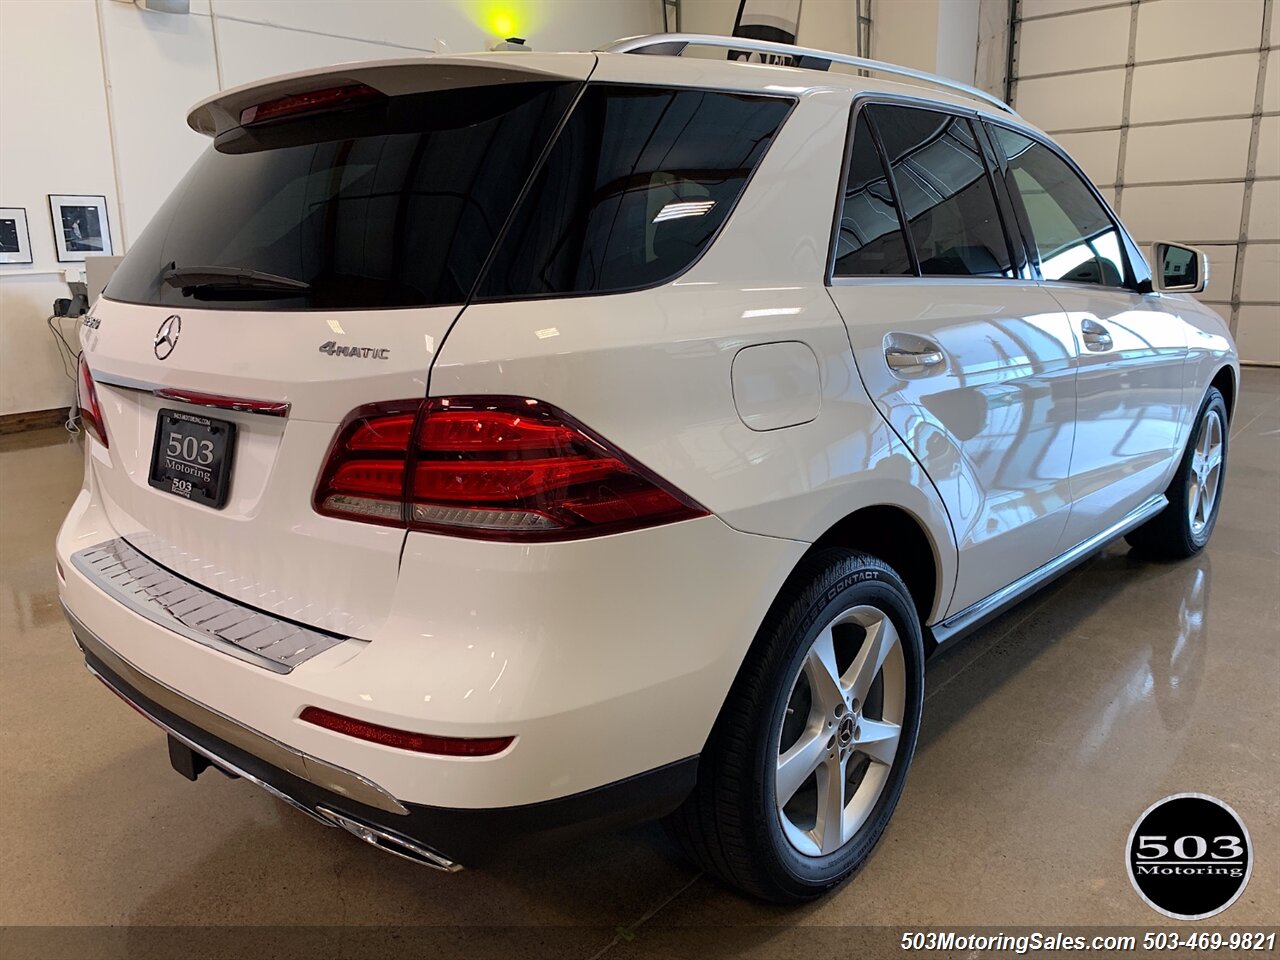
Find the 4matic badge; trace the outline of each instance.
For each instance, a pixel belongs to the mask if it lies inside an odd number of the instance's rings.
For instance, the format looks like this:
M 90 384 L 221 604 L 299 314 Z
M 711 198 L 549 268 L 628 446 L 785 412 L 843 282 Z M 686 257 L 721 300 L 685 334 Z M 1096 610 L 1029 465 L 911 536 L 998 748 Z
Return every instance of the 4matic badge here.
M 389 360 L 390 356 L 390 349 L 383 347 L 355 346 L 340 345 L 331 339 L 320 345 L 319 352 L 331 356 L 338 356 L 368 359 Z

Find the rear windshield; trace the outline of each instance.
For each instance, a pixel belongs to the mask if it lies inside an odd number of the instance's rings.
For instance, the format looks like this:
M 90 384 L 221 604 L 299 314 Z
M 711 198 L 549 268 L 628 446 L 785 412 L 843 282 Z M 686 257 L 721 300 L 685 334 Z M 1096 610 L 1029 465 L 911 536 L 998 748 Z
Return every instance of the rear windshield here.
M 643 86 L 589 84 L 516 210 L 520 194 L 581 86 L 573 83 L 521 83 L 397 97 L 377 106 L 242 132 L 209 148 L 134 244 L 107 286 L 108 298 L 135 303 L 263 310 L 362 309 L 462 304 L 472 293 L 489 300 L 629 290 L 661 283 L 688 268 L 723 224 L 790 108 L 790 99 Z M 492 267 L 480 275 L 492 251 Z
M 208 148 L 131 248 L 109 282 L 108 297 L 135 303 L 245 309 L 341 309 L 428 306 L 463 302 L 534 165 L 579 89 L 577 83 L 519 83 L 417 94 L 326 117 L 284 122 Z M 201 267 L 258 274 L 308 285 L 295 295 L 282 282 L 266 297 L 250 283 L 198 283 Z

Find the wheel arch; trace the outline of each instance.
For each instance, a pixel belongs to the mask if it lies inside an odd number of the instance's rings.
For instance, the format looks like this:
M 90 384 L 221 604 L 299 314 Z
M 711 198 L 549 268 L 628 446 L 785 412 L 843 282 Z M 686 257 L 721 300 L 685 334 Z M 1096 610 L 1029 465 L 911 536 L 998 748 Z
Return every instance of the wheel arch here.
M 858 509 L 842 518 L 817 538 L 801 560 L 820 550 L 831 547 L 841 547 L 866 553 L 884 561 L 902 578 L 912 598 L 923 625 L 939 616 L 944 603 L 942 562 L 938 546 L 925 523 L 913 513 L 897 505 L 879 504 Z
M 1227 364 L 1220 368 L 1214 375 L 1210 382 L 1210 386 L 1215 387 L 1221 392 L 1226 403 L 1229 421 L 1234 415 L 1237 392 L 1236 375 L 1231 365 Z

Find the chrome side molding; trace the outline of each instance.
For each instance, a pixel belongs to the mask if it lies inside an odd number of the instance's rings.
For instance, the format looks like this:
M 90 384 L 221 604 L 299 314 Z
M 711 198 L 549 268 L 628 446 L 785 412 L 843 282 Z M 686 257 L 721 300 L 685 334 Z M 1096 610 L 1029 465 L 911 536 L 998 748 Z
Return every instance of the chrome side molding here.
M 1168 505 L 1167 497 L 1161 494 L 1150 498 L 1116 524 L 1076 545 L 1054 559 L 998 591 L 934 625 L 930 629 L 936 644 L 941 645 L 959 638 L 977 629 L 1039 589 L 1085 560 L 1094 553 L 1157 514 Z

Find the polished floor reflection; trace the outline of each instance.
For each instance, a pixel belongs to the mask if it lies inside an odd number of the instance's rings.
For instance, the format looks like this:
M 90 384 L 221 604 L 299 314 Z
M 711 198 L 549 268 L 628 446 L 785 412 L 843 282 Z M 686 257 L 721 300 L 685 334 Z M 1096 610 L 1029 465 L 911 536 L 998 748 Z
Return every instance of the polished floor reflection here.
M 1217 794 L 1243 815 L 1259 857 L 1242 900 L 1208 924 L 1275 925 L 1280 913 L 1280 371 L 1248 368 L 1234 424 L 1223 511 L 1211 546 L 1202 557 L 1180 564 L 1143 564 L 1116 546 L 930 664 L 924 731 L 912 776 L 886 840 L 860 877 L 817 905 L 789 911 L 744 900 L 684 863 L 655 826 L 595 839 L 536 859 L 446 877 L 381 854 L 334 830 L 325 830 L 247 784 L 209 774 L 191 785 L 169 769 L 162 734 L 116 701 L 85 673 L 57 604 L 51 552 L 53 533 L 79 486 L 80 449 L 57 430 L 0 439 L 0 879 L 0 925 L 72 925 L 62 956 L 140 956 L 135 926 L 256 925 L 252 943 L 226 955 L 288 955 L 302 943 L 315 943 L 314 955 L 421 955 L 447 956 L 684 956 L 695 939 L 700 957 L 743 953 L 772 956 L 799 952 L 819 930 L 840 956 L 838 928 L 870 924 L 1166 924 L 1131 891 L 1121 857 L 1127 833 L 1142 809 L 1170 792 L 1193 791 Z M 173 930 L 171 955 L 197 956 L 216 936 Z

